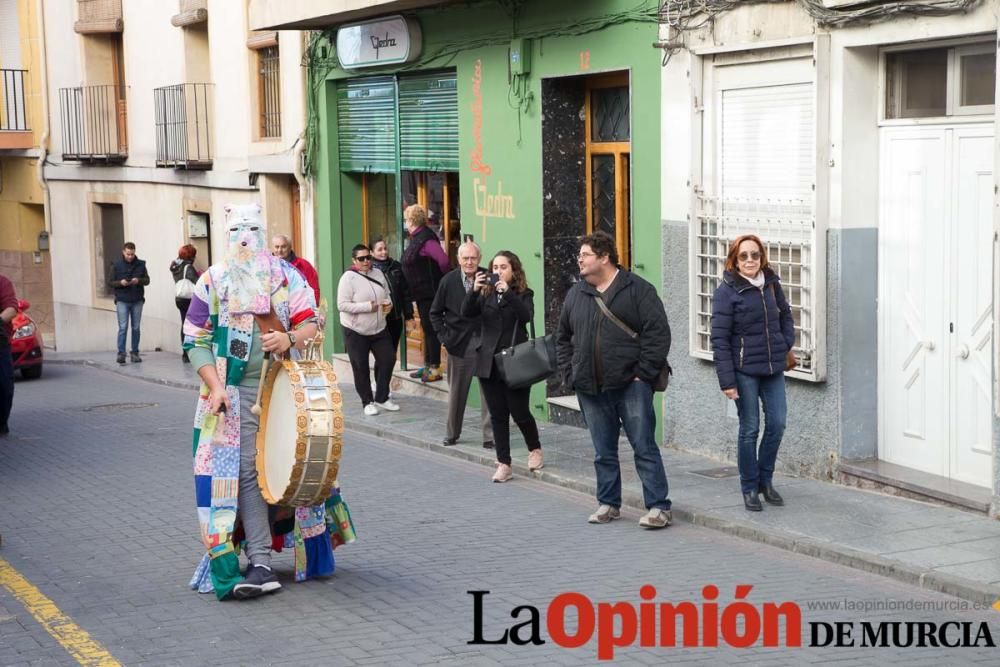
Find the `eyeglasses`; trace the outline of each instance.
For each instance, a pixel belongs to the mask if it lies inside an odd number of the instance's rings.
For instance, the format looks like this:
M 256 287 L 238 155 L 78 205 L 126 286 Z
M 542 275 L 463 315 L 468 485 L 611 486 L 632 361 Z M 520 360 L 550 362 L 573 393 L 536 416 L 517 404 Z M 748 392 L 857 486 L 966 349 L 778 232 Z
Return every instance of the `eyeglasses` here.
M 369 262 L 373 259 L 371 255 L 366 255 L 364 256 L 357 256 L 353 259 L 358 262 Z
M 750 252 L 743 252 L 739 253 L 738 258 L 741 261 L 746 261 L 751 260 L 756 261 L 761 258 L 761 253 L 757 251 L 752 251 Z
M 597 257 L 596 253 L 590 252 L 580 252 L 577 257 L 578 261 L 584 259 L 588 257 Z

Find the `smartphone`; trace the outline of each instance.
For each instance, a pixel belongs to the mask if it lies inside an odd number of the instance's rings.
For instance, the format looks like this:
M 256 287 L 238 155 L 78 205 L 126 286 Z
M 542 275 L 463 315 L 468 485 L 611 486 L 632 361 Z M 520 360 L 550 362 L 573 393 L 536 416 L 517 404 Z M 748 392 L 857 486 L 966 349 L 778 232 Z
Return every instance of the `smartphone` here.
M 495 286 L 500 280 L 500 275 L 497 273 L 491 273 L 487 279 L 487 283 L 491 286 Z

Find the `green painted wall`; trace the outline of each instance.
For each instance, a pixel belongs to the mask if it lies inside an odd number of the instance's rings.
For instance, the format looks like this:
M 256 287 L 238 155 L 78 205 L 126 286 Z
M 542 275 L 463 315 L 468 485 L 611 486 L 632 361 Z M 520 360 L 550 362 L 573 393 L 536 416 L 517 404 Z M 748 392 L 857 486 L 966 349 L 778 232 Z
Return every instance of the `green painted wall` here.
M 661 285 L 661 236 L 659 220 L 660 146 L 660 52 L 651 46 L 657 38 L 657 24 L 646 15 L 639 17 L 636 7 L 655 8 L 656 3 L 633 0 L 579 0 L 575 2 L 530 3 L 521 10 L 515 26 L 510 16 L 491 3 L 423 11 L 416 14 L 423 31 L 424 45 L 422 61 L 397 70 L 364 71 L 361 75 L 449 67 L 457 69 L 460 135 L 460 190 L 463 233 L 473 233 L 487 256 L 500 249 L 511 249 L 521 257 L 529 280 L 536 292 L 536 323 L 540 331 L 543 320 L 542 210 L 541 79 L 627 70 L 631 77 L 632 171 L 631 175 L 633 264 L 637 273 L 655 285 Z M 335 80 L 349 75 L 340 69 L 331 71 L 320 108 L 322 113 L 318 179 L 319 258 L 334 295 L 337 276 L 345 269 L 346 250 L 361 240 L 360 201 L 344 192 L 337 171 Z M 508 49 L 512 35 L 532 38 L 530 71 L 522 98 L 532 98 L 520 109 L 508 78 Z M 480 150 L 472 130 L 481 118 L 481 163 L 489 166 L 489 175 L 474 168 L 473 154 Z M 544 388 L 539 384 L 533 393 L 533 404 L 539 416 L 545 416 Z M 500 212 L 488 210 L 487 197 L 502 204 Z M 473 80 L 480 78 L 478 94 Z M 628 22 L 628 17 L 644 19 Z

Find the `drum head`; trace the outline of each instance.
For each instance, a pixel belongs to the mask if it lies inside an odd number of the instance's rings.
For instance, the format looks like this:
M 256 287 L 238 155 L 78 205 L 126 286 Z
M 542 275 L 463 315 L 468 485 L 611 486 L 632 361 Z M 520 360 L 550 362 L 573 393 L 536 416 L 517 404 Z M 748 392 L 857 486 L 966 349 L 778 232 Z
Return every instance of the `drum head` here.
M 264 457 L 263 477 L 260 481 L 265 498 L 270 504 L 278 501 L 289 487 L 295 462 L 295 441 L 296 407 L 292 392 L 292 387 L 287 370 L 283 366 L 278 368 L 271 388 L 266 415 L 266 425 L 263 452 L 258 452 L 259 457 L 262 453 Z

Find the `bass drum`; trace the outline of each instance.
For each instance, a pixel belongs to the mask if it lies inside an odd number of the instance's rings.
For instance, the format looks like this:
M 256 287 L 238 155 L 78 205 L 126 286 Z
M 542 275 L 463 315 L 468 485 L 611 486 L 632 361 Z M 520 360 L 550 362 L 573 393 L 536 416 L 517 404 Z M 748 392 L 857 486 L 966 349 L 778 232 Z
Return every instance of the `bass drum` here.
M 295 507 L 318 505 L 328 500 L 338 475 L 342 446 L 343 424 L 342 398 L 331 363 L 321 360 L 284 360 L 272 363 L 267 376 L 261 403 L 260 425 L 256 440 L 258 482 L 265 500 L 268 504 Z

